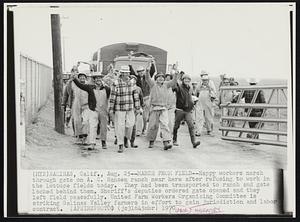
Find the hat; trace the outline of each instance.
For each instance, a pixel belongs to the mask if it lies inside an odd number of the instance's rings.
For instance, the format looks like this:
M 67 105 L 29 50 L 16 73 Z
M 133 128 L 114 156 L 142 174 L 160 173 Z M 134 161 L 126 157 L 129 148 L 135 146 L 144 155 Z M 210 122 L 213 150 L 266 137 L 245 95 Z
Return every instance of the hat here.
M 228 79 L 230 78 L 226 75 L 228 74 L 223 74 L 223 79 Z
M 186 78 L 190 79 L 191 81 L 191 79 L 190 75 L 186 74 L 185 73 L 182 77 L 182 80 Z
M 208 75 L 208 72 L 204 70 L 202 70 L 200 76 Z
M 168 73 L 164 75 L 166 76 L 164 77 L 170 76 L 172 80 L 173 76 L 173 75 L 169 73 Z
M 251 78 L 247 81 L 250 83 L 257 83 L 257 79 L 253 78 Z
M 138 72 L 139 71 L 144 71 L 146 69 L 142 66 L 138 66 L 136 71 Z
M 129 66 L 125 65 L 126 66 L 121 66 L 121 69 L 118 71 L 121 73 L 130 73 L 130 71 Z
M 94 78 L 98 77 L 102 78 L 105 76 L 99 73 L 96 73 L 91 76 Z
M 165 75 L 161 72 L 159 73 L 157 73 L 154 77 L 155 80 L 159 77 L 161 76 L 165 78 Z
M 85 76 L 86 79 L 87 77 L 88 76 L 84 73 L 78 73 L 77 77 L 78 75 L 78 79 L 81 75 Z
M 207 74 L 203 74 L 205 75 L 201 75 L 201 79 L 204 80 L 208 80 L 209 78 Z
M 133 79 L 137 80 L 137 77 L 134 75 L 130 75 L 130 78 Z

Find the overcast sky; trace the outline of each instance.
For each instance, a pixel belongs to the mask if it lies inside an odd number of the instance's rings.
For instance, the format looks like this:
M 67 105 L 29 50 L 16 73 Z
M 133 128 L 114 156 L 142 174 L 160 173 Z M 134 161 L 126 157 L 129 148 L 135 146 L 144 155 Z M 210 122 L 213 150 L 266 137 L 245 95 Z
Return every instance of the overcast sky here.
M 183 70 L 193 75 L 198 75 L 203 69 L 214 75 L 225 73 L 236 77 L 279 78 L 288 78 L 290 68 L 289 10 L 293 8 L 286 4 L 203 4 L 114 4 L 79 4 L 71 6 L 65 3 L 60 5 L 60 9 L 51 10 L 44 5 L 32 4 L 26 7 L 23 5 L 15 10 L 15 35 L 16 53 L 22 52 L 37 60 L 52 66 L 52 57 L 50 13 L 61 13 L 61 31 L 65 49 L 65 65 L 67 72 L 79 60 L 89 61 L 93 52 L 105 45 L 121 42 L 138 42 L 153 45 L 168 51 L 168 63 L 174 63 L 178 61 L 180 70 Z

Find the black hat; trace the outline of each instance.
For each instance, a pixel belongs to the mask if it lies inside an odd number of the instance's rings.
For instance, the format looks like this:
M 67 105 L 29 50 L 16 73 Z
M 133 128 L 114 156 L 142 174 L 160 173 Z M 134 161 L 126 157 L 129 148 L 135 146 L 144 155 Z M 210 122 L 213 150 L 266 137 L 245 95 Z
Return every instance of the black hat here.
M 77 75 L 79 79 L 80 75 L 86 76 L 84 77 L 87 78 L 87 75 L 84 73 L 78 73 L 78 75 Z
M 159 73 L 158 73 L 154 76 L 154 80 L 155 80 L 160 76 L 164 77 L 165 79 L 165 75 L 161 72 Z
M 167 73 L 166 75 L 165 73 L 165 78 L 168 76 L 170 76 L 172 80 L 173 76 L 173 75 L 169 73 Z

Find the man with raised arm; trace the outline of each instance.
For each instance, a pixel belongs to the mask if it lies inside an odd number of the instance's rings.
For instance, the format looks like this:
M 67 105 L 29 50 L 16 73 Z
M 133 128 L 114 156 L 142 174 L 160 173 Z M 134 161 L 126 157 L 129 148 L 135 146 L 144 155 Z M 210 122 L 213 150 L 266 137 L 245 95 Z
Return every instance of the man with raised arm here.
M 200 141 L 196 141 L 195 134 L 195 127 L 193 121 L 192 112 L 194 105 L 194 103 L 192 99 L 192 90 L 190 86 L 191 78 L 188 74 L 182 74 L 184 75 L 180 78 L 182 79 L 182 83 L 178 83 L 173 87 L 176 93 L 177 101 L 176 100 L 175 122 L 173 133 L 173 144 L 174 146 L 178 146 L 177 137 L 177 133 L 180 126 L 182 120 L 185 120 L 188 126 L 190 137 L 193 147 L 194 148 L 195 148 L 200 145 Z
M 100 121 L 100 138 L 102 142 L 102 148 L 105 149 L 107 148 L 106 142 L 107 138 L 107 132 L 108 110 L 108 99 L 110 95 L 110 88 L 104 85 L 102 80 L 103 76 L 98 74 L 93 76 L 95 84 L 83 84 L 75 77 L 72 78 L 75 84 L 81 89 L 88 93 L 88 105 L 87 120 L 89 127 L 89 142 L 91 146 L 89 149 L 94 150 L 96 145 L 97 127 Z
M 145 80 L 149 85 L 151 89 L 150 94 L 150 111 L 148 131 L 147 135 L 149 142 L 149 148 L 153 148 L 157 135 L 158 130 L 159 126 L 162 134 L 164 150 L 168 150 L 168 149 L 172 148 L 171 141 L 171 132 L 169 128 L 168 105 L 169 105 L 168 98 L 169 88 L 172 88 L 177 82 L 179 73 L 176 73 L 174 78 L 170 81 L 165 81 L 165 75 L 162 73 L 157 73 L 154 77 L 154 81 L 150 75 L 150 67 L 148 67 L 146 71 Z

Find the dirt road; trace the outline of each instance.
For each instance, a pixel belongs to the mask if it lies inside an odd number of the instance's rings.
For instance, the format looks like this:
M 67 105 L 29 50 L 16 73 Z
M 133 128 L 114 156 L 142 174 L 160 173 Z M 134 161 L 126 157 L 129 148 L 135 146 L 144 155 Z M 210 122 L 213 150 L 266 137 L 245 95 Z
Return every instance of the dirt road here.
M 75 139 L 71 135 L 71 129 L 67 129 L 66 135 L 62 135 L 54 131 L 54 117 L 53 100 L 50 98 L 45 106 L 41 109 L 35 122 L 27 127 L 26 134 L 26 147 L 25 156 L 21 160 L 21 166 L 25 169 L 197 169 L 227 169 L 232 168 L 236 169 L 273 168 L 286 168 L 287 150 L 285 147 L 280 147 L 265 145 L 254 145 L 245 143 L 231 142 L 225 141 L 220 139 L 220 133 L 218 130 L 218 121 L 216 118 L 215 136 L 202 136 L 197 138 L 201 140 L 201 145 L 195 149 L 192 147 L 186 125 L 181 126 L 178 137 L 179 146 L 166 151 L 162 150 L 162 143 L 159 137 L 153 149 L 148 149 L 148 142 L 145 137 L 137 137 L 136 142 L 139 146 L 137 149 L 131 148 L 126 149 L 124 153 L 117 153 L 117 146 L 113 144 L 114 137 L 113 128 L 108 133 L 108 149 L 105 150 L 101 149 L 100 141 L 96 141 L 100 152 L 92 152 L 88 155 L 83 155 L 80 148 L 74 144 Z

